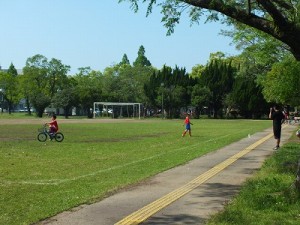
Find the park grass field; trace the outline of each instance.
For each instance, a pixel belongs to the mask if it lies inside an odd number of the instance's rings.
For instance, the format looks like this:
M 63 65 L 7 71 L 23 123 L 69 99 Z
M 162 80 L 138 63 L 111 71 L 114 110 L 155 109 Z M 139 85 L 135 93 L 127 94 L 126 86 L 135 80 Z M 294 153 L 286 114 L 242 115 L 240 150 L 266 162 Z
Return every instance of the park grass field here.
M 60 120 L 60 131 L 64 133 L 65 139 L 61 144 L 50 140 L 45 143 L 38 142 L 36 138 L 38 128 L 44 123 L 45 119 L 32 119 L 28 120 L 21 118 L 6 120 L 0 118 L 0 142 L 0 224 L 31 224 L 82 204 L 96 202 L 127 186 L 140 182 L 153 175 L 189 161 L 195 158 L 245 137 L 256 132 L 271 127 L 270 121 L 238 120 L 213 120 L 206 119 L 192 120 L 193 124 L 192 128 L 193 136 L 182 138 L 181 134 L 184 128 L 182 120 L 103 120 L 99 119 L 91 120 Z

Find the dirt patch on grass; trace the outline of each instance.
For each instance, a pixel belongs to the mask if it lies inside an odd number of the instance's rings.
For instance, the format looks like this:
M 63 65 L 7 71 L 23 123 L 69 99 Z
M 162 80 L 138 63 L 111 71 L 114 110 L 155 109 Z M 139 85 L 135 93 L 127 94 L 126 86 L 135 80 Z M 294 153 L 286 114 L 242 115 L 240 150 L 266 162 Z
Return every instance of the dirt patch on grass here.
M 58 118 L 59 123 L 64 124 L 72 124 L 77 123 L 75 124 L 82 123 L 93 123 L 91 124 L 98 123 L 136 123 L 147 122 L 146 120 L 128 119 L 62 119 Z M 52 119 L 50 118 L 32 118 L 20 119 L 22 118 L 14 119 L 1 119 L 0 117 L 0 123 L 4 125 L 15 124 L 43 124 L 50 121 Z

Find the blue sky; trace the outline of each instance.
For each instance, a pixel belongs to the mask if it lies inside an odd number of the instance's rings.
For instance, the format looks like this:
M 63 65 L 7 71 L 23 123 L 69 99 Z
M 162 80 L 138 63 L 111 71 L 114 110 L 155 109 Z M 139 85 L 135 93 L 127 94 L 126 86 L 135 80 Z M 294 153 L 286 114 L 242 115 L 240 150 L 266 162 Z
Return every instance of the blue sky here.
M 28 57 L 38 54 L 42 54 L 49 59 L 54 58 L 61 60 L 63 64 L 71 66 L 70 74 L 76 73 L 78 68 L 89 66 L 93 69 L 103 72 L 105 68 L 121 61 L 122 56 L 126 53 L 131 63 L 136 59 L 138 50 L 142 44 L 145 48 L 145 54 L 155 68 L 161 69 L 163 65 L 185 67 L 189 73 L 194 65 L 201 64 L 206 64 L 210 54 L 219 51 L 232 55 L 238 54 L 231 42 L 230 38 L 219 35 L 220 29 L 227 29 L 224 25 L 213 23 L 204 24 L 205 18 L 197 25 L 190 26 L 188 18 L 184 16 L 175 29 L 175 33 L 170 36 L 166 36 L 167 31 L 161 22 L 160 8 L 154 8 L 153 13 L 149 17 L 145 17 L 145 10 L 141 9 L 137 14 L 132 11 L 128 2 L 118 4 L 118 0 L 0 0 L 0 27 L 1 31 L 0 40 L 0 65 L 4 68 L 8 68 L 11 62 L 19 69 L 23 68 Z

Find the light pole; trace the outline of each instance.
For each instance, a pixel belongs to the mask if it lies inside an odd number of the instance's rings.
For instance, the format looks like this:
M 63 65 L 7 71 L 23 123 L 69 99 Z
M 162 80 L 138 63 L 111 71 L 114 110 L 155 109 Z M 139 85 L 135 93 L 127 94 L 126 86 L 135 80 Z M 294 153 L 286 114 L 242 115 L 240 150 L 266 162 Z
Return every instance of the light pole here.
M 162 117 L 164 120 L 164 106 L 163 101 L 164 95 L 163 94 L 164 94 L 163 90 L 164 86 L 164 83 L 161 83 L 162 90 Z

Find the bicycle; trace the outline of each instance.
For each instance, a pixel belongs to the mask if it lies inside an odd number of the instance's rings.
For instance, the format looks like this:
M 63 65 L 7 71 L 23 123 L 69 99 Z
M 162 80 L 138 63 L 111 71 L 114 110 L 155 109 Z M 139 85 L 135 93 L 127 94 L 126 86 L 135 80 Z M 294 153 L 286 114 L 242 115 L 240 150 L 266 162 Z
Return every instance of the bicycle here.
M 38 129 L 38 133 L 39 132 L 37 136 L 38 141 L 43 142 L 45 142 L 49 136 L 50 140 L 56 139 L 54 140 L 61 143 L 64 139 L 64 137 L 63 133 L 59 132 L 54 133 L 50 133 L 50 131 L 48 130 L 46 125 L 42 126 L 44 127 Z

